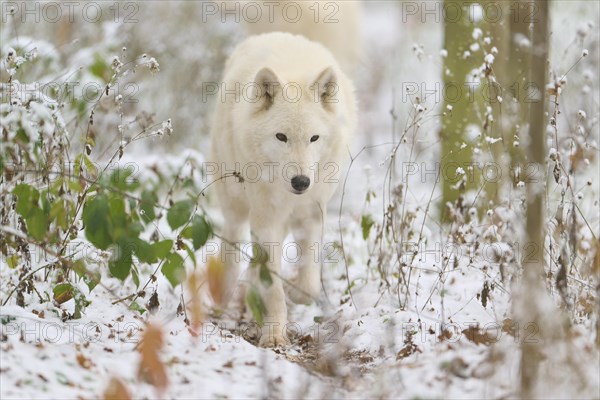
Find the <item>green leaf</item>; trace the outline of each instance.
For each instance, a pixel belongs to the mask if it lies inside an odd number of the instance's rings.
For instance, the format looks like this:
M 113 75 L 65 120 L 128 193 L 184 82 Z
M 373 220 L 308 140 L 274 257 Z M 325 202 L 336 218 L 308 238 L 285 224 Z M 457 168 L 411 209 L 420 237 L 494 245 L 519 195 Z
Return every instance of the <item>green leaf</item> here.
M 64 201 L 57 199 L 52 206 L 49 215 L 51 220 L 54 220 L 56 223 L 56 225 L 65 230 L 68 228 L 68 223 Z
M 94 62 L 89 66 L 89 70 L 91 74 L 95 75 L 97 77 L 104 79 L 105 82 L 108 82 L 110 79 L 110 75 L 111 71 L 107 63 L 99 54 L 95 53 L 94 56 Z
M 140 315 L 143 315 L 147 310 L 134 301 L 134 303 L 133 301 L 129 307 L 129 308 L 140 313 Z
M 154 205 L 158 203 L 158 198 L 155 192 L 147 190 L 143 190 L 141 197 L 141 200 L 139 205 L 141 212 L 143 221 L 148 222 L 152 221 L 156 218 L 156 214 L 154 209 Z
M 87 177 L 93 180 L 95 180 L 98 176 L 98 169 L 85 153 L 83 156 L 84 164 L 89 175 Z
M 21 125 L 17 130 L 16 133 L 15 138 L 25 143 L 29 143 L 30 141 L 30 139 L 25 130 Z
M 180 243 L 185 251 L 186 251 L 188 255 L 192 261 L 193 265 L 196 265 L 197 263 L 196 257 L 192 248 L 184 241 L 180 241 Z
M 257 243 L 253 243 L 251 244 L 252 248 L 252 257 L 250 261 L 252 267 L 253 266 L 260 265 L 258 266 L 264 265 L 268 262 L 269 256 L 267 250 L 265 249 Z
M 113 243 L 112 228 L 112 222 L 110 219 L 110 211 L 108 199 L 105 195 L 99 195 L 88 200 L 85 204 L 82 217 L 85 225 L 85 235 L 87 239 L 99 249 L 105 250 Z
M 0 324 L 5 325 L 11 322 L 16 320 L 16 317 L 11 315 L 1 315 L 0 318 Z
M 250 261 L 250 267 L 259 267 L 259 277 L 261 281 L 268 287 L 273 283 L 271 272 L 268 267 L 267 264 L 269 257 L 267 250 L 265 249 L 257 243 L 252 243 L 252 258 Z
M 361 221 L 362 235 L 364 240 L 365 240 L 369 237 L 370 231 L 373 225 L 374 225 L 374 221 L 370 215 L 364 215 L 361 217 Z
M 80 172 L 84 171 L 83 170 L 82 161 L 82 154 L 80 154 L 76 156 L 74 162 L 74 169 L 73 167 L 74 175 L 75 175 L 79 177 Z
M 127 278 L 131 270 L 132 264 L 132 256 L 135 246 L 133 241 L 126 238 L 121 238 L 114 249 L 112 257 L 109 263 L 109 270 L 111 275 L 123 281 Z
M 99 284 L 101 279 L 101 275 L 99 271 L 98 270 L 90 271 L 88 269 L 88 272 L 83 278 L 84 281 L 88 287 L 88 288 L 90 292 Z
M 13 195 L 17 196 L 16 210 L 22 217 L 26 218 L 31 210 L 37 206 L 39 196 L 39 192 L 33 187 L 27 184 L 18 184 L 13 190 Z
M 110 218 L 113 229 L 111 233 L 112 237 L 117 240 L 122 236 L 126 234 L 129 226 L 128 221 L 128 216 L 126 212 L 125 203 L 124 198 L 116 196 L 111 196 L 108 202 L 109 206 L 110 213 L 109 218 Z M 134 234 L 133 236 L 138 236 Z
M 270 271 L 269 269 L 265 263 L 264 263 L 260 265 L 259 273 L 259 277 L 262 283 L 263 282 L 268 288 L 273 282 Z
M 187 225 L 180 233 L 180 236 L 183 238 L 189 239 L 191 240 L 193 236 L 193 232 L 192 227 L 191 225 Z
M 74 290 L 70 283 L 58 283 L 53 289 L 53 298 L 57 303 L 62 304 L 68 301 L 73 298 Z
M 7 263 L 9 268 L 12 269 L 16 268 L 18 264 L 18 259 L 17 254 L 13 254 L 7 258 Z
M 97 285 L 100 282 L 101 276 L 100 272 L 97 269 L 92 271 L 88 270 L 84 260 L 80 259 L 73 263 L 73 268 L 76 273 L 86 284 L 91 292 Z
M 210 226 L 203 216 L 194 216 L 192 224 L 192 241 L 195 251 L 204 246 L 211 232 L 211 228 Z
M 75 306 L 73 315 L 73 319 L 80 319 L 81 317 L 81 313 L 85 308 L 91 304 L 91 303 L 80 291 L 75 288 L 74 298 L 75 302 Z
M 189 219 L 192 213 L 193 202 L 189 200 L 184 200 L 176 203 L 170 208 L 167 214 L 167 220 L 169 225 L 173 230 L 185 224 Z
M 151 245 L 153 253 L 157 259 L 157 260 L 161 260 L 167 257 L 173 246 L 173 240 L 165 240 L 157 242 L 156 242 Z
M 173 240 L 165 240 L 157 242 L 151 244 L 141 239 L 137 239 L 135 242 L 136 244 L 135 249 L 135 253 L 139 260 L 147 263 L 151 264 L 163 259 L 168 255 L 171 250 L 173 246 Z
M 127 166 L 129 167 L 115 169 L 111 175 L 110 174 L 108 185 L 116 188 L 122 191 L 131 191 L 139 186 L 139 182 L 132 176 L 135 172 L 135 169 L 131 166 Z
M 48 220 L 47 216 L 41 208 L 34 208 L 30 210 L 29 214 L 26 219 L 27 226 L 29 234 L 38 240 L 42 240 L 46 235 L 49 227 Z
M 259 325 L 262 326 L 264 322 L 264 316 L 266 313 L 266 308 L 262 299 L 258 291 L 253 286 L 247 291 L 246 298 L 246 302 L 251 311 L 254 318 Z
M 51 204 L 48 198 L 49 197 L 48 190 L 45 190 L 40 193 L 41 207 L 45 214 L 48 216 L 50 212 L 51 208 Z
M 135 254 L 140 262 L 144 262 L 150 264 L 156 262 L 156 257 L 152 248 L 151 244 L 139 238 L 135 240 L 135 246 L 134 250 Z
M 139 278 L 139 274 L 136 267 L 134 266 L 133 265 L 131 271 L 132 279 L 133 281 L 136 286 L 136 288 L 139 288 L 140 282 Z
M 185 269 L 183 264 L 184 262 L 183 258 L 177 253 L 172 253 L 167 256 L 165 263 L 163 265 L 161 270 L 165 276 L 169 281 L 174 288 L 185 278 Z
M 67 182 L 68 189 L 76 193 L 82 193 L 84 189 L 84 185 L 77 179 L 72 178 L 74 179 L 69 179 Z

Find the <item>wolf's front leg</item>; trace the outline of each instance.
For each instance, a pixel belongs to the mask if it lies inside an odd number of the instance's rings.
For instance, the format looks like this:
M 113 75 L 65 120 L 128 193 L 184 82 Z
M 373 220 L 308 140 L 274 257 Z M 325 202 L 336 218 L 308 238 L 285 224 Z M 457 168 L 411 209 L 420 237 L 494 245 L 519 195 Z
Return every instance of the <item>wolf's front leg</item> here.
M 323 246 L 321 242 L 323 230 L 323 222 L 325 218 L 325 211 L 317 203 L 313 206 L 308 206 L 298 212 L 292 220 L 292 230 L 295 242 L 298 247 L 299 260 L 296 262 L 298 273 L 291 281 L 288 290 L 288 294 L 291 300 L 297 304 L 309 304 L 318 299 L 321 291 L 321 250 Z
M 263 316 L 263 324 L 261 337 L 259 341 L 259 347 L 271 347 L 286 344 L 284 333 L 287 322 L 287 309 L 285 301 L 285 295 L 281 278 L 281 253 L 284 230 L 281 223 L 282 219 L 264 215 L 251 215 L 252 241 L 261 247 L 255 246 L 253 261 L 250 266 L 251 286 L 256 289 L 261 298 L 266 310 Z

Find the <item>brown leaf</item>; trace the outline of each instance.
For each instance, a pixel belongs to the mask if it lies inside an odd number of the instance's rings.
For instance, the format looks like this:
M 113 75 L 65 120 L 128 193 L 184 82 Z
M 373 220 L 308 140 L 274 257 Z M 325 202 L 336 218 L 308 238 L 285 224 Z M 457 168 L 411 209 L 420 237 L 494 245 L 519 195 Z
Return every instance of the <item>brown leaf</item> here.
M 441 342 L 442 341 L 448 340 L 453 338 L 453 336 L 452 332 L 447 329 L 443 329 L 438 336 L 438 338 Z
M 159 393 L 162 393 L 168 384 L 168 379 L 165 366 L 160 359 L 159 353 L 164 345 L 163 334 L 160 328 L 148 323 L 143 334 L 141 343 L 138 348 L 141 356 L 138 372 L 138 378 L 156 387 Z
M 488 280 L 484 281 L 483 287 L 481 293 L 481 302 L 483 307 L 486 308 L 488 300 L 489 300 L 490 296 L 490 288 L 488 282 L 486 281 Z
M 561 175 L 561 170 L 557 162 L 555 165 L 553 169 L 553 175 L 556 183 L 559 183 Z
M 186 283 L 190 297 L 188 305 L 189 311 L 189 316 L 190 320 L 188 329 L 193 336 L 199 336 L 201 330 L 201 326 L 204 319 L 201 295 L 201 291 L 203 286 L 204 280 L 203 276 L 198 271 L 194 271 L 193 273 L 189 274 Z
M 149 312 L 153 314 L 153 313 L 159 309 L 160 303 L 158 299 L 158 295 L 156 290 L 151 296 L 147 304 L 146 305 Z
M 211 296 L 215 302 L 221 304 L 223 299 L 225 282 L 224 281 L 224 266 L 222 262 L 219 258 L 215 257 L 209 257 L 208 261 L 207 270 L 207 278 L 209 286 L 209 289 Z
M 397 353 L 396 360 L 398 360 L 406 358 L 415 353 L 421 353 L 422 351 L 413 343 L 408 343 Z
M 469 326 L 470 327 L 462 331 L 462 332 L 468 340 L 477 344 L 489 345 L 497 342 L 497 336 L 488 334 L 487 330 L 483 332 L 479 327 L 473 326 Z
M 112 377 L 108 385 L 103 394 L 103 400 L 130 400 L 131 396 L 129 392 L 123 382 L 119 379 L 115 377 Z
M 89 358 L 85 357 L 82 353 L 78 352 L 76 355 L 76 359 L 79 365 L 84 368 L 86 369 L 90 369 L 90 368 L 93 364 Z
M 410 333 L 407 333 L 404 342 L 405 346 L 397 353 L 396 360 L 398 360 L 406 358 L 415 353 L 422 353 L 422 350 L 414 343 L 413 338 L 414 335 Z
M 503 321 L 501 330 L 503 331 L 501 332 L 507 333 L 515 338 L 517 327 L 516 323 L 510 318 L 505 318 Z

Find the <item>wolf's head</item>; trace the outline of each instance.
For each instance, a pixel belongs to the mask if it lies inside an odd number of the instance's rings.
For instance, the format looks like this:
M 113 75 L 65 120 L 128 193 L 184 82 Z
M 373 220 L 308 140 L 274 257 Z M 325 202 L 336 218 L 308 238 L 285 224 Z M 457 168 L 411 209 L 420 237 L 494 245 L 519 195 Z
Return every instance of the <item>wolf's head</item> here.
M 329 167 L 340 169 L 329 164 L 339 161 L 334 155 L 339 151 L 340 146 L 345 148 L 345 141 L 340 132 L 340 127 L 345 121 L 340 121 L 338 89 L 336 73 L 332 67 L 327 67 L 315 76 L 300 82 L 282 81 L 272 69 L 264 68 L 258 71 L 252 84 L 251 96 L 247 100 L 250 106 L 245 109 L 249 112 L 247 131 L 244 135 L 244 153 L 261 167 L 261 180 L 270 182 L 293 193 L 301 195 L 309 191 L 314 184 L 324 179 L 323 170 Z

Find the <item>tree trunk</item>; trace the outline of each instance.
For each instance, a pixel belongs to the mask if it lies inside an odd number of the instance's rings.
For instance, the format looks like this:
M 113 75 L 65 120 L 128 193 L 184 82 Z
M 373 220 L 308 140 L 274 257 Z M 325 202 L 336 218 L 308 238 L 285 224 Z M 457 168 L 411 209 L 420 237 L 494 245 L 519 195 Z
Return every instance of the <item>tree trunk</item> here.
M 443 183 L 441 208 L 443 211 L 447 202 L 454 203 L 458 197 L 459 192 L 455 187 L 460 177 L 455 174 L 458 167 L 467 171 L 466 166 L 471 162 L 473 154 L 473 147 L 469 145 L 461 150 L 461 145 L 468 141 L 465 137 L 465 128 L 470 124 L 480 125 L 474 110 L 474 99 L 470 99 L 468 89 L 465 85 L 467 75 L 474 66 L 473 60 L 464 58 L 464 52 L 468 51 L 474 26 L 468 20 L 468 10 L 462 7 L 464 3 L 459 1 L 445 0 L 444 8 L 451 11 L 460 10 L 460 16 L 453 12 L 448 15 L 445 22 L 444 43 L 444 48 L 447 52 L 444 69 L 444 88 L 446 89 L 444 99 L 444 109 L 448 114 L 443 118 L 440 136 L 442 146 L 441 161 L 441 178 Z M 468 176 L 465 189 L 471 189 L 474 185 L 475 179 Z M 450 112 L 448 106 L 452 107 Z
M 510 116 L 516 119 L 516 123 L 520 128 L 514 130 L 507 144 L 510 151 L 511 161 L 513 168 L 525 162 L 525 156 L 524 151 L 520 145 L 522 135 L 526 134 L 529 112 L 529 104 L 526 100 L 527 96 L 527 85 L 531 59 L 529 53 L 527 45 L 531 37 L 531 15 L 533 2 L 523 0 L 518 0 L 509 4 L 509 55 L 512 67 L 508 76 L 504 84 L 507 90 L 516 101 L 516 107 L 515 114 Z M 518 176 L 517 181 L 522 179 Z
M 527 215 L 526 219 L 527 229 L 527 243 L 523 248 L 527 258 L 523 263 L 523 276 L 520 296 L 521 329 L 527 329 L 527 324 L 533 324 L 542 338 L 534 341 L 522 339 L 521 347 L 520 378 L 520 389 L 522 398 L 530 398 L 534 396 L 539 367 L 542 341 L 546 333 L 550 333 L 543 319 L 544 313 L 543 309 L 547 296 L 544 284 L 544 265 L 543 261 L 545 208 L 544 199 L 546 145 L 545 134 L 546 121 L 545 110 L 545 86 L 547 79 L 548 35 L 549 18 L 548 11 L 548 2 L 544 0 L 536 0 L 537 12 L 533 26 L 529 77 L 529 81 L 536 88 L 538 95 L 530 105 L 529 114 L 529 144 L 527 149 L 529 162 L 535 163 L 539 172 L 537 181 L 527 182 Z
M 481 67 L 483 60 L 482 50 L 476 50 L 469 56 L 471 44 L 475 42 L 473 34 L 475 28 L 481 28 L 486 33 L 491 25 L 484 19 L 477 22 L 471 18 L 472 12 L 467 8 L 470 3 L 453 0 L 445 0 L 444 48 L 447 53 L 444 64 L 443 77 L 444 113 L 440 135 L 441 146 L 440 175 L 442 182 L 442 195 L 440 205 L 442 219 L 447 220 L 448 216 L 445 212 L 447 203 L 454 204 L 462 192 L 479 189 L 482 184 L 480 170 L 473 160 L 474 148 L 482 143 L 482 138 L 469 137 L 470 126 L 484 134 L 482 127 L 485 107 L 482 91 L 483 79 L 477 86 L 476 81 L 470 74 L 474 69 Z M 495 189 L 489 190 L 491 185 L 486 185 L 486 190 L 480 193 L 495 192 Z M 459 168 L 463 170 L 465 175 L 456 174 Z

